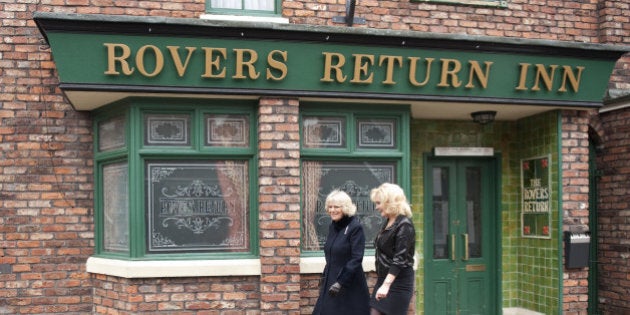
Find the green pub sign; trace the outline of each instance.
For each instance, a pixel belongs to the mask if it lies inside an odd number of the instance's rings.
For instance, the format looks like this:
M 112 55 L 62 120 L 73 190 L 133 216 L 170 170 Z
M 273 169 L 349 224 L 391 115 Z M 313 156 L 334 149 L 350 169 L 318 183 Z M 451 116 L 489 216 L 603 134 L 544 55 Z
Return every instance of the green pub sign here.
M 551 198 L 550 175 L 550 156 L 544 156 L 521 160 L 521 195 L 522 193 L 521 214 L 522 236 L 533 238 L 551 238 Z
M 566 43 L 513 41 L 444 36 L 439 38 L 421 32 L 391 33 L 349 28 L 290 25 L 275 28 L 268 25 L 220 25 L 182 19 L 164 22 L 149 20 L 120 21 L 121 17 L 72 16 L 38 13 L 34 18 L 51 46 L 59 75 L 61 88 L 66 91 L 115 91 L 246 95 L 311 96 L 405 100 L 466 101 L 599 107 L 602 102 L 614 64 L 623 51 L 612 47 L 590 44 L 567 47 Z

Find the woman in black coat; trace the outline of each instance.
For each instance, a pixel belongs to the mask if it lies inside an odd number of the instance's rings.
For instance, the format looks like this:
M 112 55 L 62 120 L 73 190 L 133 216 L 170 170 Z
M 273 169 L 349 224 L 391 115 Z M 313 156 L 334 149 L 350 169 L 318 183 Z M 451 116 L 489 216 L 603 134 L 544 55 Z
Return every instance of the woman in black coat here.
M 378 278 L 370 302 L 370 315 L 403 315 L 407 313 L 414 288 L 414 272 L 413 268 L 415 248 L 415 230 L 411 219 L 412 213 L 403 190 L 396 184 L 385 183 L 371 191 L 371 200 L 375 203 L 375 207 L 387 220 L 375 240 L 376 270 Z
M 356 208 L 351 199 L 345 192 L 336 189 L 326 197 L 325 207 L 332 220 L 324 249 L 326 262 L 320 287 L 320 294 L 314 309 L 313 315 L 369 315 L 369 293 L 362 263 L 365 246 L 365 237 L 363 229 L 358 219 L 354 216 Z

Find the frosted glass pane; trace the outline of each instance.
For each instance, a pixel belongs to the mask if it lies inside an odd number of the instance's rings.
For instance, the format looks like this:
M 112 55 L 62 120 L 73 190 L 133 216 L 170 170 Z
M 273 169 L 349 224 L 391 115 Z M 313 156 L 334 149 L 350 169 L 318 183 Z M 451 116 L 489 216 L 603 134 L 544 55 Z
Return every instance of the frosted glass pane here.
M 121 116 L 122 117 L 117 117 L 104 121 L 98 123 L 98 147 L 99 151 L 105 151 L 122 148 L 126 145 L 125 134 L 125 118 Z
M 241 0 L 211 0 L 211 6 L 212 8 L 223 9 L 242 9 L 242 4 Z
M 105 251 L 116 252 L 125 252 L 129 251 L 129 222 L 128 181 L 128 168 L 127 163 L 116 163 L 103 166 L 103 247 Z
M 245 9 L 250 10 L 256 10 L 273 11 L 274 9 L 274 0 L 245 0 Z

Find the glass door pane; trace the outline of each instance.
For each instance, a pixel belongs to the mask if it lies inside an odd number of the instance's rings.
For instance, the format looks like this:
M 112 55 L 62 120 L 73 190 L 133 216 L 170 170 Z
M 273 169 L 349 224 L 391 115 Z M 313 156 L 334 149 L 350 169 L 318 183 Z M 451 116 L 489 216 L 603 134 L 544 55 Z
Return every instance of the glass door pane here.
M 481 199 L 481 192 L 482 188 L 481 177 L 481 169 L 478 167 L 466 167 L 466 223 L 467 221 L 466 231 L 468 243 L 469 258 L 479 258 L 482 254 L 482 232 Z
M 433 167 L 433 220 L 434 218 L 433 227 L 433 257 L 436 259 L 448 259 L 448 245 L 449 223 L 449 175 L 448 168 L 444 167 Z

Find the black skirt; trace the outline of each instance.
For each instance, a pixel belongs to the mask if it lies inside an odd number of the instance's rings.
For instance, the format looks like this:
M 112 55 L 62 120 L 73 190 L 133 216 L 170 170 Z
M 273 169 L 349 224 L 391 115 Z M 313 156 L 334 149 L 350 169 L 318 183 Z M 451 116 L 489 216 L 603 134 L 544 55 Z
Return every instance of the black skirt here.
M 408 311 L 410 302 L 414 291 L 415 274 L 413 268 L 402 269 L 390 287 L 387 297 L 383 298 L 378 301 L 375 298 L 376 293 L 384 281 L 386 277 L 379 277 L 372 293 L 370 301 L 370 307 L 378 310 L 382 313 L 388 315 L 406 315 Z

